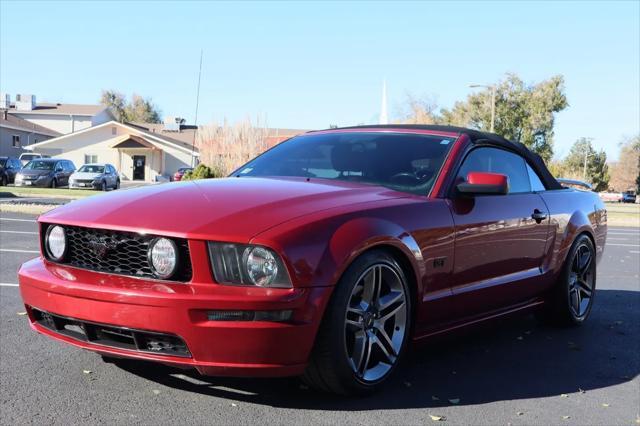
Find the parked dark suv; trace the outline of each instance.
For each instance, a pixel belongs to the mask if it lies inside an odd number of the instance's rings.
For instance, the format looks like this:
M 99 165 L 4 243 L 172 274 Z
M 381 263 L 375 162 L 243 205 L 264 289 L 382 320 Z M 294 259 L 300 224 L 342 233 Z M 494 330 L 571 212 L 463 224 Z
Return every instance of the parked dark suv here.
M 19 172 L 22 167 L 22 163 L 18 158 L 12 157 L 0 157 L 0 186 L 5 186 L 9 184 L 14 182 L 17 172 Z
M 27 186 L 50 187 L 54 188 L 60 186 L 68 185 L 69 176 L 76 170 L 74 164 L 68 160 L 52 158 L 41 158 L 32 160 L 24 166 L 20 172 L 16 174 L 15 182 L 15 186 Z

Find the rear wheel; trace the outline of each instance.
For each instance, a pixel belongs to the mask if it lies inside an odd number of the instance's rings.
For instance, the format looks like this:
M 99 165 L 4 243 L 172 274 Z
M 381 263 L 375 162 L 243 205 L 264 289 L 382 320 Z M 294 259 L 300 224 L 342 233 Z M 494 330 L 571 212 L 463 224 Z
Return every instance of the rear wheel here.
M 547 306 L 541 314 L 543 320 L 561 325 L 580 325 L 585 322 L 591 311 L 596 289 L 596 268 L 595 249 L 591 240 L 587 235 L 581 235 L 576 239 L 570 250 L 558 282 L 547 299 Z
M 2 175 L 1 177 L 0 175 L 0 186 L 6 186 L 8 185 L 8 181 L 7 176 Z
M 116 182 L 114 189 L 116 190 L 120 188 L 120 182 L 119 178 Z
M 410 292 L 405 275 L 396 260 L 386 252 L 376 250 L 365 254 L 356 260 L 347 270 L 336 287 L 324 317 L 309 364 L 303 378 L 307 384 L 319 390 L 341 394 L 367 394 L 372 392 L 390 377 L 397 366 L 406 346 L 411 323 L 411 305 Z

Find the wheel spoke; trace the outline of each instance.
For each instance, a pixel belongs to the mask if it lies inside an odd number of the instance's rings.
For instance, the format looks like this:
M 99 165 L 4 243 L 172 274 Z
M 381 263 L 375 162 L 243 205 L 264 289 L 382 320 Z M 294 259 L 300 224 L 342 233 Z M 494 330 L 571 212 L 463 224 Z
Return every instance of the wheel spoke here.
M 580 309 L 581 301 L 580 292 L 579 292 L 577 287 L 575 287 L 571 290 L 570 295 L 570 301 L 571 307 L 574 312 L 577 316 L 580 316 Z
M 373 341 L 372 337 L 369 333 L 371 332 L 365 332 L 366 338 L 366 342 L 364 346 L 364 351 L 363 356 L 357 370 L 361 376 L 364 376 L 367 370 L 368 364 L 369 366 L 371 356 Z
M 397 357 L 397 352 L 391 340 L 383 326 L 379 324 L 376 324 L 377 336 L 379 345 L 383 347 L 384 351 L 385 347 L 389 350 L 394 357 Z M 385 349 L 385 353 L 387 356 L 389 359 L 389 355 Z
M 591 264 L 592 258 L 592 256 L 590 250 L 585 248 L 584 252 L 580 254 L 579 259 L 579 271 L 578 271 L 583 278 L 589 272 L 589 268 Z
M 400 291 L 393 291 L 379 299 L 379 309 L 381 312 L 383 311 L 397 302 L 404 299 L 404 294 Z
M 381 350 L 391 365 L 392 364 L 396 361 L 396 356 L 392 354 L 390 354 L 388 350 L 385 346 L 381 340 L 376 337 L 372 338 L 372 342 L 376 344 Z
M 348 319 L 347 318 L 346 323 L 347 327 L 351 329 L 353 331 L 361 330 L 362 328 L 362 322 L 360 321 L 356 321 Z
M 355 334 L 355 339 L 354 343 L 353 352 L 351 359 L 353 366 L 354 371 L 360 372 L 361 367 L 364 357 L 366 351 L 369 344 L 367 334 L 366 332 L 361 330 Z
M 588 282 L 581 279 L 578 279 L 576 282 L 577 289 L 588 297 L 591 297 L 592 289 Z
M 394 308 L 380 318 L 379 321 L 383 324 L 389 319 L 397 314 L 400 310 L 404 308 L 405 304 L 404 302 L 403 302 L 399 304 Z

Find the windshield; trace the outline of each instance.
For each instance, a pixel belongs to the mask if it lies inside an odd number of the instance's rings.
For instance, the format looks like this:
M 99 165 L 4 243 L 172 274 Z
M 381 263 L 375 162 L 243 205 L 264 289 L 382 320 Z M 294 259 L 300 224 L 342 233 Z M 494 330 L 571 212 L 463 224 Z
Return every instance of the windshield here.
M 331 133 L 299 136 L 282 143 L 246 164 L 232 174 L 236 176 L 290 176 L 349 181 L 384 186 L 396 190 L 425 196 L 430 190 L 443 163 L 447 153 L 455 138 L 426 135 L 373 132 L 370 133 Z
M 40 155 L 32 154 L 22 154 L 20 157 L 21 160 L 31 160 L 35 158 L 40 158 Z
M 104 173 L 104 166 L 92 165 L 84 165 L 77 171 L 79 172 L 94 173 Z
M 0 167 L 5 167 L 7 160 L 6 158 L 0 158 Z
M 55 163 L 52 161 L 32 160 L 24 166 L 24 169 L 29 170 L 53 170 L 54 168 Z

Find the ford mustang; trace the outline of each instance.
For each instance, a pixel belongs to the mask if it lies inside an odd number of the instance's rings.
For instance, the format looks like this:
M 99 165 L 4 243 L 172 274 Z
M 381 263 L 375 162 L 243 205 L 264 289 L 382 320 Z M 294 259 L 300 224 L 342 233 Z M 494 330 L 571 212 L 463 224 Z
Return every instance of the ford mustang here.
M 515 313 L 534 312 L 546 321 L 569 325 L 582 325 L 592 309 L 596 288 L 596 266 L 604 251 L 607 213 L 596 194 L 562 187 L 551 175 L 540 158 L 522 145 L 492 134 L 455 127 L 390 125 L 334 129 L 311 132 L 289 139 L 240 167 L 229 178 L 170 183 L 110 193 L 72 202 L 39 217 L 41 256 L 23 264 L 19 272 L 20 288 L 32 329 L 57 340 L 99 353 L 109 361 L 127 357 L 194 369 L 205 375 L 258 376 L 299 376 L 316 389 L 342 394 L 367 394 L 387 381 L 412 343 L 469 325 Z

